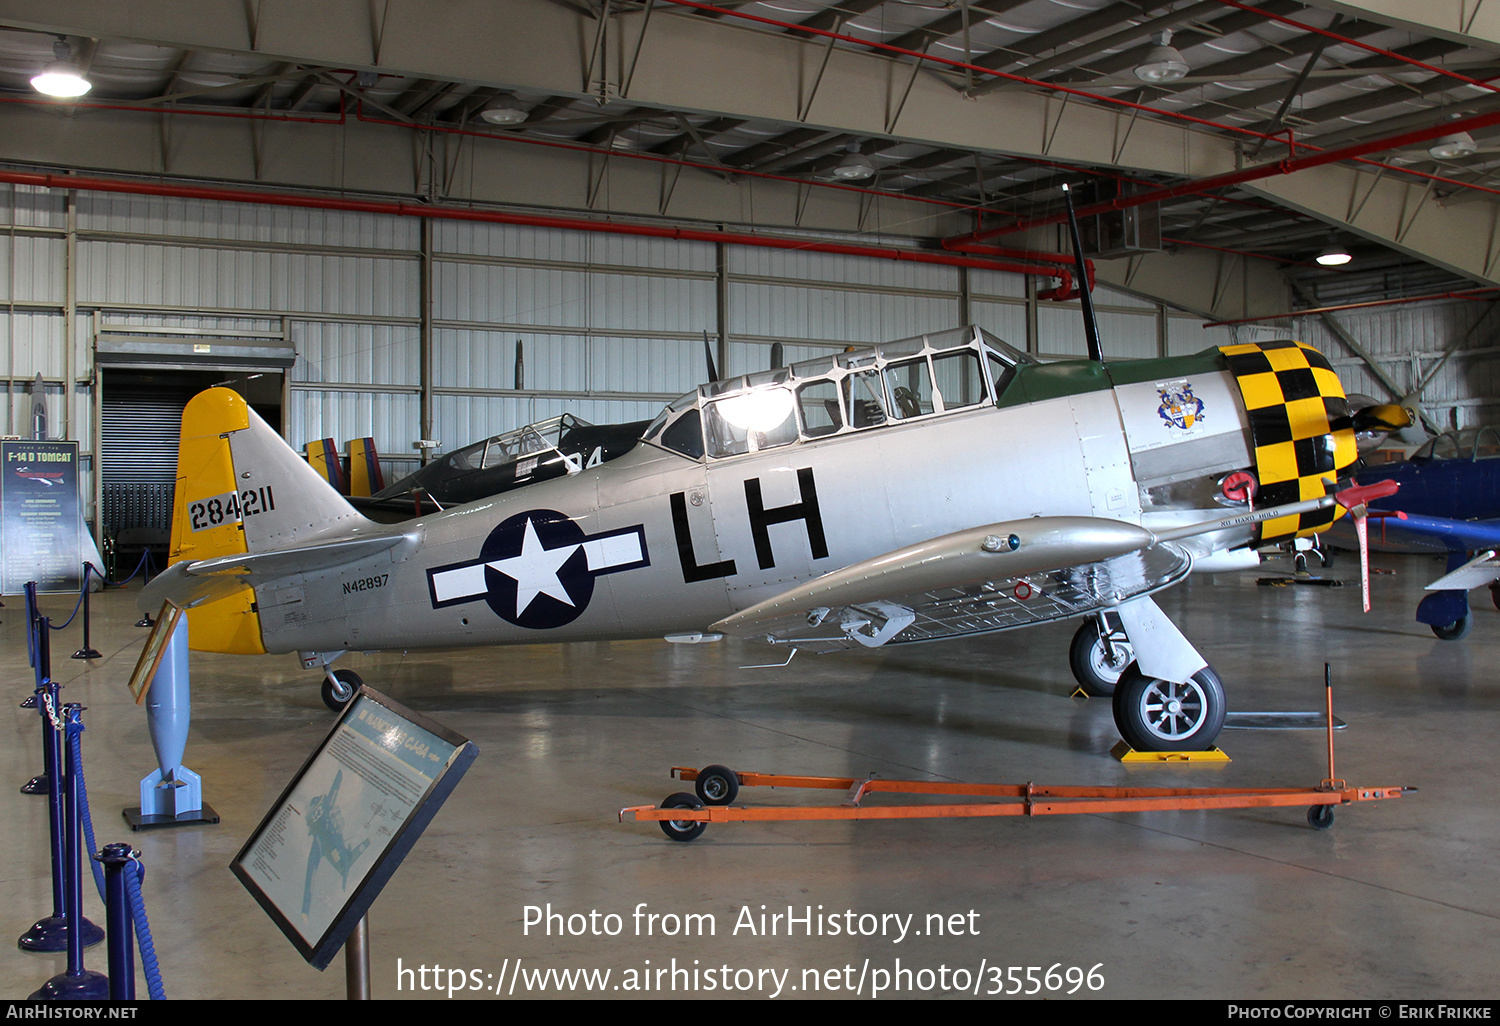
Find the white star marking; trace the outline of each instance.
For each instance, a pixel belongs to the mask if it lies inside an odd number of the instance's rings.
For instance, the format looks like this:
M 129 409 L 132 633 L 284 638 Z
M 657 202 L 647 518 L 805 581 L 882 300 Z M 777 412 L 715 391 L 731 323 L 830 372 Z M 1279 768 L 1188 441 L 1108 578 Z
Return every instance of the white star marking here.
M 580 547 L 575 543 L 548 550 L 543 547 L 535 532 L 533 520 L 527 519 L 521 552 L 516 556 L 489 562 L 487 566 L 514 580 L 517 586 L 516 603 L 516 616 L 522 616 L 539 594 L 545 594 L 571 606 L 575 605 L 558 576 L 558 570 Z

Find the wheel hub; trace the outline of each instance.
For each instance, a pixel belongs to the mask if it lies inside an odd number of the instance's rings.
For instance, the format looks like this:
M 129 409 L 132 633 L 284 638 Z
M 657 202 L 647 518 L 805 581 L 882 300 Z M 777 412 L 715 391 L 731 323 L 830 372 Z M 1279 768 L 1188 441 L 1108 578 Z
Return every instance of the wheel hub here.
M 1208 712 L 1208 703 L 1200 687 L 1193 681 L 1182 683 L 1157 681 L 1142 694 L 1141 707 L 1146 728 L 1153 734 L 1166 741 L 1175 741 L 1189 736 L 1201 726 Z

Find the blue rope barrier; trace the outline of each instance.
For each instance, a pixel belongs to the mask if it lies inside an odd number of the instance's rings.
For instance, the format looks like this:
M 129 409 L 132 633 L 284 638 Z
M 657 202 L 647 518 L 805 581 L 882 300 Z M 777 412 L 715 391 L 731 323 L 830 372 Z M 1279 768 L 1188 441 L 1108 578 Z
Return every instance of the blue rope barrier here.
M 84 572 L 78 600 L 73 611 L 63 624 L 54 626 L 49 624 L 53 631 L 60 631 L 67 628 L 76 616 L 83 603 L 83 599 L 87 591 L 91 571 L 95 575 L 99 571 L 90 563 L 84 563 Z
M 141 893 L 141 882 L 144 876 L 144 868 L 137 859 L 126 871 L 125 882 L 131 905 L 131 915 L 134 922 L 143 972 L 146 977 L 148 990 L 151 1000 L 165 1000 L 165 995 L 158 963 Z
M 131 903 L 131 913 L 140 950 L 142 968 L 147 980 L 148 991 L 152 1000 L 164 1000 L 165 996 L 151 933 L 140 892 L 140 880 L 144 874 L 144 868 L 136 860 L 133 870 L 127 870 L 125 880 Z M 92 853 L 99 850 L 94 834 L 81 756 L 81 734 L 85 728 L 81 722 L 71 722 L 67 725 L 68 739 L 77 778 L 77 787 L 80 815 L 88 851 Z M 91 857 L 89 861 L 101 901 L 105 899 L 104 872 L 97 860 Z
M 135 569 L 130 576 L 120 581 L 112 582 L 117 586 L 123 586 L 134 580 L 137 575 L 141 573 L 142 569 L 151 565 L 151 553 L 149 548 L 144 550 L 142 556 Z

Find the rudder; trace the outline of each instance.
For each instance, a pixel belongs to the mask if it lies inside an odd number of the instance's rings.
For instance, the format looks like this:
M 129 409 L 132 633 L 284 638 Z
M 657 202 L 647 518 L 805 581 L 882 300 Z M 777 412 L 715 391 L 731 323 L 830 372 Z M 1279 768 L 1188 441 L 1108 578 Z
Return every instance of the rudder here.
M 266 551 L 310 543 L 367 522 L 232 390 L 214 387 L 194 397 L 184 408 L 173 515 L 170 563 Z M 191 648 L 200 651 L 259 653 L 264 651 L 253 589 L 247 585 L 229 596 L 192 607 Z

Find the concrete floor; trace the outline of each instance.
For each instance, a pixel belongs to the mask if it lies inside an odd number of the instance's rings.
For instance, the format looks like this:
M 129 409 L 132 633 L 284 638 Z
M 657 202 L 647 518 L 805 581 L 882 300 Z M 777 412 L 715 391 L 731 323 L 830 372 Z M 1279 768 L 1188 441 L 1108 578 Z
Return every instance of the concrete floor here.
M 1339 774 L 1354 784 L 1419 786 L 1420 794 L 1342 809 L 1333 830 L 1310 830 L 1302 810 L 1168 812 L 1029 819 L 717 825 L 691 845 L 667 841 L 654 823 L 618 824 L 616 811 L 690 788 L 667 778 L 669 766 L 725 763 L 737 769 L 808 774 L 1147 786 L 1312 786 L 1326 774 L 1322 732 L 1226 730 L 1219 738 L 1231 765 L 1125 768 L 1108 754 L 1117 738 L 1106 702 L 1072 700 L 1066 654 L 1072 623 L 942 645 L 797 659 L 784 670 L 740 668 L 769 660 L 765 648 L 735 642 L 693 647 L 644 642 L 347 656 L 369 684 L 475 740 L 481 755 L 371 911 L 372 988 L 376 997 L 446 997 L 448 982 L 511 981 L 517 958 L 525 970 L 610 970 L 609 995 L 659 969 L 680 968 L 677 994 L 769 996 L 785 970 L 783 996 L 804 996 L 813 969 L 825 987 L 881 983 L 931 995 L 959 983 L 982 993 L 1030 985 L 999 967 L 1055 967 L 1064 994 L 1090 969 L 1100 989 L 1076 995 L 1115 998 L 1494 998 L 1500 990 L 1493 946 L 1500 910 L 1500 820 L 1494 801 L 1500 614 L 1477 592 L 1474 631 L 1465 642 L 1441 643 L 1411 618 L 1422 585 L 1442 571 L 1431 558 L 1383 556 L 1396 575 L 1375 578 L 1376 612 L 1360 614 L 1358 588 L 1256 588 L 1253 575 L 1195 579 L 1160 600 L 1222 674 L 1233 710 L 1321 710 L 1323 661 L 1334 664 Z M 124 687 L 142 642 L 132 591 L 94 597 L 93 641 L 105 657 L 87 664 L 67 658 L 81 641 L 77 625 L 54 636 L 54 674 L 87 709 L 83 745 L 99 843 L 131 841 L 149 869 L 145 893 L 169 998 L 336 998 L 344 992 L 340 958 L 323 974 L 307 966 L 227 869 L 230 859 L 330 724 L 313 679 L 289 656 L 193 656 L 195 725 L 187 756 L 222 824 L 131 834 L 119 816 L 154 763 L 143 717 Z M 15 937 L 50 910 L 44 801 L 15 791 L 39 764 L 35 713 L 14 711 L 0 758 L 8 784 L 0 794 L 0 899 Z M 914 915 L 919 936 L 757 936 L 735 924 L 765 911 Z M 619 936 L 550 936 L 522 929 L 526 905 L 621 916 Z M 0 614 L 4 673 L 17 703 L 30 692 L 21 600 L 8 598 Z M 10 950 L 0 957 L 0 996 L 23 997 L 65 966 L 63 958 Z M 644 903 L 646 913 L 713 916 L 714 937 L 637 935 L 631 912 Z M 959 915 L 960 936 L 923 932 L 928 914 Z M 801 792 L 749 790 L 739 802 L 803 801 Z M 44 612 L 65 619 L 72 601 L 45 597 Z M 87 964 L 106 968 L 97 947 Z

